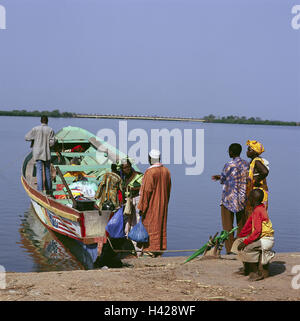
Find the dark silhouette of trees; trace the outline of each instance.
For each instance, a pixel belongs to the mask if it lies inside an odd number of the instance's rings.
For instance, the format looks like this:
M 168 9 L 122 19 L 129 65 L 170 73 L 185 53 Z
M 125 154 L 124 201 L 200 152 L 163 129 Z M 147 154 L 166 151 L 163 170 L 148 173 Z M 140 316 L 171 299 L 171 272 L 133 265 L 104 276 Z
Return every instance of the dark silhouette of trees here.
M 74 113 L 64 112 L 61 113 L 58 109 L 51 111 L 37 111 L 39 110 L 31 111 L 27 111 L 23 109 L 23 110 L 4 111 L 0 111 L 0 116 L 15 116 L 34 117 L 40 117 L 43 115 L 45 115 L 49 117 L 62 118 L 70 118 L 74 117 Z
M 274 125 L 295 126 L 299 126 L 300 124 L 299 122 L 292 121 L 290 122 L 275 120 L 263 120 L 259 117 L 251 117 L 247 119 L 245 116 L 240 117 L 231 115 L 226 117 L 225 116 L 221 117 L 218 116 L 218 117 L 211 114 L 202 118 L 208 123 L 221 123 L 242 124 L 251 124 L 270 125 Z

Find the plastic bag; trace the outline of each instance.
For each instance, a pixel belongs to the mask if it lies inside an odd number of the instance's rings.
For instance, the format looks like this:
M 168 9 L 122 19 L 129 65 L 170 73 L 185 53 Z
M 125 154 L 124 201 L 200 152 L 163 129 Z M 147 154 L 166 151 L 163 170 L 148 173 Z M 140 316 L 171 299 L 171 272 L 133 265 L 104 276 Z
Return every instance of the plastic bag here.
M 147 243 L 149 238 L 148 232 L 146 230 L 141 220 L 131 229 L 131 230 L 128 235 L 129 236 L 127 237 L 136 242 Z
M 79 189 L 85 197 L 94 197 L 98 188 L 96 184 L 92 182 L 84 181 L 77 181 L 79 182 L 75 182 L 69 185 L 70 190 L 75 189 Z
M 125 237 L 124 228 L 123 208 L 122 206 L 112 217 L 107 224 L 106 229 L 106 230 L 109 234 L 110 237 L 115 238 L 121 238 Z

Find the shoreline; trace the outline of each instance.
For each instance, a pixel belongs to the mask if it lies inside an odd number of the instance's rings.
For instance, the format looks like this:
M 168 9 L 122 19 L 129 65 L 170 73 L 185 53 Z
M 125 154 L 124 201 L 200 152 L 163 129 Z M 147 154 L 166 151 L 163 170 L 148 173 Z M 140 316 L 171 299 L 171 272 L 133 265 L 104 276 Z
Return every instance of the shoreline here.
M 277 126 L 300 127 L 300 121 L 290 121 L 268 120 L 259 120 L 255 121 L 241 120 L 237 120 L 207 119 L 206 116 L 202 118 L 194 117 L 186 117 L 164 116 L 150 116 L 128 115 L 108 115 L 86 114 L 66 113 L 70 115 L 64 116 L 63 114 L 57 115 L 51 115 L 51 113 L 46 115 L 50 118 L 59 118 L 74 119 L 78 118 L 93 119 L 107 119 L 140 120 L 165 121 L 174 121 L 209 123 L 213 123 L 237 125 L 258 125 Z M 38 112 L 41 114 L 36 115 L 30 114 L 30 112 L 22 114 L 13 114 L 7 111 L 0 111 L 0 116 L 9 117 L 41 117 L 42 112 Z
M 5 272 L 6 288 L 0 290 L 0 301 L 7 301 L 300 301 L 300 289 L 294 287 L 300 287 L 299 280 L 300 266 L 297 272 L 292 272 L 293 267 L 300 264 L 300 252 L 288 252 L 286 253 L 276 253 L 270 264 L 270 277 L 260 281 L 250 282 L 246 276 L 240 276 L 233 273 L 241 267 L 241 263 L 236 259 L 236 255 L 221 255 L 221 259 L 202 259 L 201 256 L 183 265 L 183 261 L 189 256 L 163 257 L 153 259 L 148 257 L 123 259 L 122 261 L 126 266 L 121 268 L 43 272 Z

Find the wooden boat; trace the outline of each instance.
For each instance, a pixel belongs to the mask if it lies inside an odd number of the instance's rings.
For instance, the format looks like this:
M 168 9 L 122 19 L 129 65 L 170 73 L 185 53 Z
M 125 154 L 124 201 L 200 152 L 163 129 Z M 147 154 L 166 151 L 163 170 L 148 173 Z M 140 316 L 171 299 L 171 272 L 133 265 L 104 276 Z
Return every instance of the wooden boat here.
M 74 200 L 68 195 L 62 199 L 58 199 L 56 195 L 67 194 L 64 190 L 57 190 L 57 186 L 64 183 L 68 185 L 73 182 L 74 177 L 65 177 L 56 175 L 56 180 L 52 181 L 54 198 L 46 195 L 46 194 L 37 190 L 35 163 L 34 163 L 31 151 L 25 158 L 23 163 L 21 180 L 24 188 L 30 199 L 35 212 L 42 223 L 49 229 L 61 234 L 80 241 L 84 244 L 98 244 L 98 253 L 100 254 L 102 246 L 106 241 L 106 233 L 105 228 L 109 219 L 112 215 L 112 211 L 101 211 L 95 206 L 87 210 L 76 207 Z M 121 153 L 114 147 L 101 140 L 93 134 L 81 128 L 69 126 L 62 129 L 56 134 L 57 142 L 55 149 L 51 150 L 51 164 L 63 174 L 72 171 L 80 171 L 85 173 L 89 182 L 93 182 L 99 185 L 99 180 L 103 173 L 111 172 L 111 165 L 117 160 L 127 156 Z M 74 157 L 80 157 L 81 161 L 80 165 L 70 165 L 70 160 Z M 84 149 L 84 152 L 73 152 L 70 150 L 79 145 Z

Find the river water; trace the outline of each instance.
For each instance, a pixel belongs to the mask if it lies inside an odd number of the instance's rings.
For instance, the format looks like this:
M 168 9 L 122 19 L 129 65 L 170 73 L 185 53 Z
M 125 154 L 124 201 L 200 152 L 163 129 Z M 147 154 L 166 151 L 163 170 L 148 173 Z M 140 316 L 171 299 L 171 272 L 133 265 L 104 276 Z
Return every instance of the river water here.
M 225 163 L 229 160 L 227 151 L 230 144 L 236 142 L 243 146 L 242 157 L 246 159 L 246 139 L 255 139 L 262 142 L 266 150 L 262 156 L 270 162 L 270 173 L 268 177 L 269 195 L 269 213 L 275 232 L 275 242 L 274 251 L 279 252 L 291 252 L 300 250 L 300 206 L 298 201 L 299 193 L 299 153 L 300 127 L 251 125 L 215 124 L 169 121 L 148 121 L 132 120 L 128 121 L 87 119 L 51 119 L 48 124 L 56 131 L 68 125 L 84 128 L 95 134 L 103 128 L 113 130 L 118 142 L 119 134 L 124 138 L 124 128 L 127 127 L 128 141 L 128 150 L 141 139 L 135 134 L 142 133 L 148 135 L 148 145 L 151 146 L 151 129 L 166 129 L 170 132 L 175 129 L 184 141 L 184 136 L 189 130 L 192 135 L 189 140 L 192 156 L 197 153 L 196 144 L 200 155 L 203 151 L 203 161 L 200 156 L 197 166 L 201 175 L 186 175 L 186 168 L 196 166 L 185 160 L 185 147 L 189 144 L 187 139 L 182 145 L 182 164 L 174 164 L 174 154 L 176 149 L 178 156 L 178 142 L 175 147 L 172 139 L 170 149 L 170 164 L 165 165 L 170 169 L 172 177 L 172 189 L 168 217 L 168 250 L 198 249 L 206 242 L 209 236 L 221 231 L 220 205 L 221 189 L 220 184 L 211 180 L 211 175 L 220 173 Z M 25 134 L 33 127 L 39 124 L 39 118 L 27 117 L 0 117 L 0 145 L 1 149 L 0 168 L 0 213 L 1 217 L 0 230 L 0 264 L 8 271 L 22 272 L 81 269 L 90 267 L 89 258 L 83 255 L 81 245 L 77 242 L 51 233 L 41 225 L 30 207 L 30 201 L 21 184 L 20 178 L 23 159 L 30 149 L 29 143 L 24 141 Z M 164 256 L 178 255 L 187 256 L 192 253 L 182 252 L 178 253 L 165 253 Z M 147 164 L 137 164 L 141 171 L 145 171 Z M 200 133 L 197 141 L 196 132 Z M 204 145 L 201 139 L 204 134 Z

